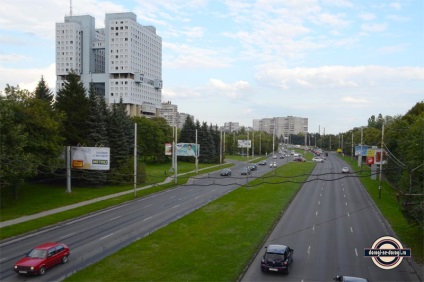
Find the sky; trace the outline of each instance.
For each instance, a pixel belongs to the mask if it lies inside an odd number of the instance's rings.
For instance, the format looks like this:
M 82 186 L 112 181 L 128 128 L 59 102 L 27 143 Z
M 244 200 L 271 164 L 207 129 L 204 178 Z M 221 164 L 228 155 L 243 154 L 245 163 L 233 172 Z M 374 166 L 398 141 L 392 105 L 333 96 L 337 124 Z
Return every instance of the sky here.
M 64 22 L 64 17 L 71 14 L 71 2 L 73 15 L 92 15 L 96 20 L 96 28 L 103 28 L 105 13 L 134 12 L 140 25 L 153 25 L 162 40 L 162 78 L 163 82 L 162 101 L 178 105 L 178 111 L 192 115 L 201 122 L 221 126 L 226 122 L 239 122 L 241 126 L 252 126 L 254 119 L 291 116 L 308 118 L 310 133 L 336 134 L 346 132 L 356 127 L 365 126 L 372 115 L 394 116 L 403 115 L 417 103 L 424 100 L 424 0 L 260 0 L 256 1 L 180 0 L 119 0 L 112 1 L 88 0 L 2 0 L 0 12 L 0 92 L 7 84 L 33 91 L 42 75 L 51 89 L 55 92 L 55 23 Z

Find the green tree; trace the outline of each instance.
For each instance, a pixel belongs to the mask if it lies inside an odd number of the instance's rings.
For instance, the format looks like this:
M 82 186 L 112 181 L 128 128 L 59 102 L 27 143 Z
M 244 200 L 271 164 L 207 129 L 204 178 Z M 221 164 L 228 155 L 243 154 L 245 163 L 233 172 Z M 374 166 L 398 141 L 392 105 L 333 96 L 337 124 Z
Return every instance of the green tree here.
M 200 124 L 198 121 L 196 125 L 198 128 L 198 142 L 200 146 L 199 162 L 202 163 L 212 163 L 215 158 L 215 153 L 216 151 L 214 141 L 206 122 L 203 122 L 201 127 L 198 127 Z
M 89 116 L 89 102 L 86 96 L 86 91 L 79 77 L 75 72 L 71 72 L 67 76 L 63 87 L 57 92 L 56 101 L 54 106 L 57 111 L 64 113 L 64 119 L 62 123 L 62 128 L 61 135 L 65 138 L 64 145 L 70 146 L 74 146 L 86 144 L 87 140 L 88 128 L 86 127 L 87 123 L 86 122 Z
M 40 173 L 46 173 L 51 172 L 61 165 L 59 157 L 63 150 L 61 145 L 62 139 L 59 134 L 61 116 L 52 111 L 50 104 L 44 100 L 39 99 L 26 90 L 20 90 L 19 87 L 11 87 L 8 85 L 5 90 L 6 97 L 1 97 L 1 149 L 1 167 L 2 165 L 1 181 L 3 185 L 11 187 L 15 190 L 15 197 L 17 197 L 17 192 L 18 184 Z
M 49 105 L 51 105 L 53 101 L 54 94 L 53 93 L 49 88 L 46 82 L 42 76 L 39 82 L 38 83 L 36 88 L 34 92 L 36 98 L 39 99 L 46 101 Z

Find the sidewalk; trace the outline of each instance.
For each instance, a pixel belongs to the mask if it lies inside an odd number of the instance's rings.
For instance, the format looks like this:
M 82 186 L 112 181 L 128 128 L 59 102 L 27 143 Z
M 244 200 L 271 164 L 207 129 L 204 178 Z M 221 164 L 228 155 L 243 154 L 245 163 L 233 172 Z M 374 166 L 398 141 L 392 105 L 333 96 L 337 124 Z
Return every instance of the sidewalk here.
M 14 219 L 6 221 L 0 222 L 0 228 L 8 226 L 25 222 L 31 220 L 58 213 L 76 208 L 112 198 L 117 197 L 134 192 L 134 189 L 125 191 L 118 193 L 112 194 L 97 198 L 77 203 L 70 205 L 57 208 L 30 215 L 21 217 Z M 154 186 L 161 185 L 171 182 L 175 178 L 172 176 L 168 177 L 162 182 L 137 188 L 136 187 L 135 191 L 138 191 L 150 188 Z M 221 166 L 222 165 L 217 165 L 209 167 L 203 168 L 197 170 L 199 171 Z M 192 172 L 182 173 L 177 175 L 177 177 L 190 173 L 194 173 L 196 171 L 190 171 Z
M 69 210 L 86 205 L 116 197 L 131 193 L 134 193 L 134 190 L 125 191 L 118 193 L 112 194 L 97 198 L 77 203 L 70 205 L 57 208 L 30 215 L 2 222 L 0 222 L 0 228 L 20 223 L 39 218 L 57 213 Z M 171 177 L 167 177 L 163 182 L 152 185 L 145 186 L 134 189 L 137 191 L 147 189 L 154 186 L 165 184 L 170 182 L 175 178 Z

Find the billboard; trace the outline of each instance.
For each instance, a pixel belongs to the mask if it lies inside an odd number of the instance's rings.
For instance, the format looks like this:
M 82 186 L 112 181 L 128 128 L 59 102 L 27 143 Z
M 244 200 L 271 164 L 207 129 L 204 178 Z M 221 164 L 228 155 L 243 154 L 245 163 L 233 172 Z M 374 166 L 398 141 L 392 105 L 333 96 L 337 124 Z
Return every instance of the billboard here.
M 371 147 L 366 145 L 356 145 L 355 148 L 355 156 L 359 156 L 359 155 L 363 156 L 367 156 L 367 150 L 370 149 L 371 149 Z M 362 154 L 361 151 L 361 146 L 362 148 Z
M 200 146 L 199 144 L 187 143 L 178 143 L 176 147 L 176 155 L 179 156 L 191 156 L 196 157 L 196 151 L 198 156 L 200 152 Z
M 238 140 L 238 148 L 251 148 L 251 140 Z
M 170 143 L 165 143 L 165 155 L 169 156 L 172 155 L 172 144 Z
M 106 147 L 71 147 L 71 167 L 75 169 L 92 170 L 110 170 L 110 148 Z

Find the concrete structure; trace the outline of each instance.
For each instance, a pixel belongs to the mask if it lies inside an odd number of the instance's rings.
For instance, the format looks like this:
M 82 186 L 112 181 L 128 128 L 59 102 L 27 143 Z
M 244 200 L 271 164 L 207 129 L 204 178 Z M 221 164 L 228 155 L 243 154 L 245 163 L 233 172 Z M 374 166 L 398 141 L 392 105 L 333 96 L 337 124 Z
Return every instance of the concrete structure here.
M 162 103 L 161 109 L 159 110 L 160 114 L 160 117 L 163 117 L 167 122 L 170 126 L 177 126 L 179 122 L 178 110 L 178 106 L 173 104 L 169 101 L 165 103 Z
M 86 89 L 90 89 L 90 81 L 94 84 L 97 93 L 104 96 L 109 103 L 119 103 L 121 97 L 130 116 L 156 116 L 161 105 L 162 73 L 162 39 L 156 33 L 156 29 L 152 26 L 143 26 L 137 23 L 136 14 L 131 13 L 120 13 L 106 14 L 105 21 L 105 28 L 95 29 L 95 19 L 90 15 L 76 16 L 66 16 L 63 23 L 56 23 L 56 72 L 57 78 L 56 87 L 57 91 L 63 87 L 67 74 L 72 71 L 78 74 Z
M 228 132 L 236 132 L 240 130 L 240 124 L 237 122 L 226 122 L 222 128 L 223 131 Z
M 262 131 L 266 132 L 270 134 L 275 134 L 275 136 L 288 138 L 289 134 L 301 134 L 299 133 L 306 134 L 308 131 L 308 119 L 299 117 L 287 116 L 289 117 L 277 117 L 271 118 L 257 119 L 253 120 L 253 130 L 258 131 Z

